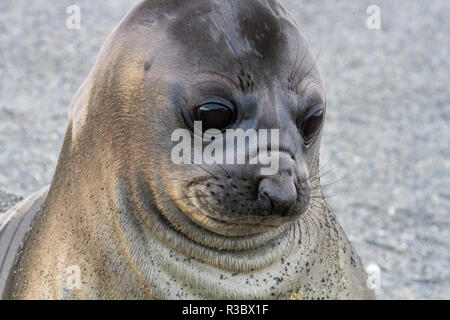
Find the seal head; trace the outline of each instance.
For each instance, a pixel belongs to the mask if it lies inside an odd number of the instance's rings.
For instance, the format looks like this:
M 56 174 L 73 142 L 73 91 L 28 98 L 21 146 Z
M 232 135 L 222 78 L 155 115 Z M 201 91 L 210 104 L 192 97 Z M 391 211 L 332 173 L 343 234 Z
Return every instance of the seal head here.
M 136 100 L 118 105 L 114 113 L 123 117 L 120 125 L 116 118 L 112 128 L 95 128 L 122 136 L 114 141 L 122 179 L 131 179 L 126 175 L 130 163 L 137 188 L 146 188 L 141 193 L 151 195 L 162 215 L 190 238 L 200 242 L 198 227 L 209 230 L 211 237 L 243 237 L 267 234 L 273 235 L 306 211 L 311 202 L 311 181 L 317 168 L 320 136 L 325 113 L 325 98 L 315 63 L 302 36 L 284 8 L 274 1 L 252 1 L 244 3 L 237 1 L 199 1 L 192 3 L 173 1 L 161 7 L 156 0 L 145 3 L 123 23 L 123 52 L 107 64 L 122 67 L 112 70 L 107 84 L 129 92 L 111 91 L 109 106 L 119 98 L 135 96 Z M 174 130 L 183 128 L 194 133 L 195 120 L 202 121 L 203 129 L 215 129 L 221 131 L 232 129 L 279 130 L 278 154 L 280 170 L 270 176 L 261 176 L 261 165 L 239 164 L 175 164 L 171 157 L 176 142 L 171 140 Z M 245 152 L 248 160 L 257 151 L 249 149 Z M 217 241 L 206 241 L 204 245 L 213 245 Z M 119 41 L 113 40 L 115 48 Z

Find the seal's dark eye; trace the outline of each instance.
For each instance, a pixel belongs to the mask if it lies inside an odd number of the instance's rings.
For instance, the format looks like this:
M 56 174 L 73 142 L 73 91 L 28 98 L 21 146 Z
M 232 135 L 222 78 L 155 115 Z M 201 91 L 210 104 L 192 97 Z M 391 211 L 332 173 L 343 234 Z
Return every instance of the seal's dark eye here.
M 309 142 L 320 128 L 322 124 L 324 115 L 323 109 L 322 108 L 312 113 L 308 114 L 307 114 L 304 120 L 302 129 L 303 131 L 303 135 L 305 139 L 306 142 Z
M 203 131 L 210 129 L 215 129 L 222 130 L 228 126 L 232 122 L 234 117 L 233 110 L 228 107 L 221 104 L 213 103 L 208 103 L 201 106 L 196 109 L 195 120 L 198 121 L 202 121 L 202 125 Z

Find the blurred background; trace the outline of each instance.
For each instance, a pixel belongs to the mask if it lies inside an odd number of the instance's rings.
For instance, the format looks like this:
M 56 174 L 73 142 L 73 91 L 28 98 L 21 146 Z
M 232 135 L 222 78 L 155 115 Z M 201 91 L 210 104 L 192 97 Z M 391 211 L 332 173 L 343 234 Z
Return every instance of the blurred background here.
M 315 55 L 319 57 L 318 64 L 325 84 L 328 102 L 328 115 L 322 148 L 322 164 L 326 173 L 323 183 L 334 182 L 325 190 L 329 200 L 348 236 L 366 265 L 375 264 L 381 269 L 381 286 L 377 293 L 379 299 L 450 299 L 450 184 L 449 68 L 450 2 L 446 0 L 423 1 L 415 0 L 388 1 L 281 0 L 297 20 Z M 66 129 L 70 101 L 89 71 L 105 38 L 125 14 L 139 1 L 135 0 L 52 0 L 0 0 L 0 213 L 20 199 L 50 183 Z M 370 15 L 366 11 L 370 5 L 380 6 L 381 30 L 369 30 L 365 23 Z M 66 22 L 70 15 L 66 11 L 70 5 L 77 5 L 81 10 L 80 30 L 66 28 Z

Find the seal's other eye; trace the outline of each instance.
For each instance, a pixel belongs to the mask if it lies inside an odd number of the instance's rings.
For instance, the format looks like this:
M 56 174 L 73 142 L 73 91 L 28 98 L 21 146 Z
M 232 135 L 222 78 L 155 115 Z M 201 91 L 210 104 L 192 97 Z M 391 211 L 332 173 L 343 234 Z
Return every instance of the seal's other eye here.
M 319 108 L 321 109 L 315 109 L 310 113 L 305 116 L 302 129 L 305 140 L 308 143 L 312 140 L 317 132 L 320 128 L 322 124 L 324 116 L 324 113 L 323 108 Z
M 222 130 L 226 128 L 230 124 L 231 124 L 234 118 L 233 110 L 228 107 L 221 104 L 215 103 L 208 103 L 203 105 L 202 105 L 196 109 L 195 118 L 196 121 L 202 121 L 202 127 L 203 131 L 210 129 L 215 129 Z

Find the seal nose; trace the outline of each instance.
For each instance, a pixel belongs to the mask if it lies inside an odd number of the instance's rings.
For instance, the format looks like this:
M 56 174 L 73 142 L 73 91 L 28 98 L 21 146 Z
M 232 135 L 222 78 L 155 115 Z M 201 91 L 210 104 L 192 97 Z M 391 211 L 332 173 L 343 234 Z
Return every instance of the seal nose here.
M 292 176 L 284 174 L 282 176 L 270 177 L 264 179 L 260 182 L 258 192 L 259 192 L 259 196 L 269 202 L 271 206 L 271 214 L 274 215 L 286 216 L 290 215 L 293 206 L 297 200 L 297 190 Z

